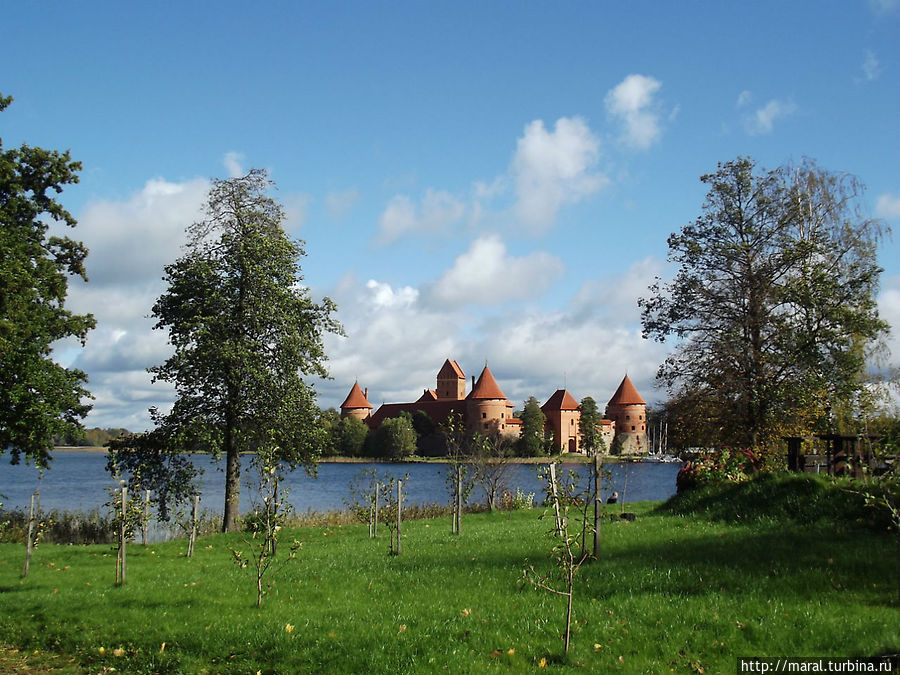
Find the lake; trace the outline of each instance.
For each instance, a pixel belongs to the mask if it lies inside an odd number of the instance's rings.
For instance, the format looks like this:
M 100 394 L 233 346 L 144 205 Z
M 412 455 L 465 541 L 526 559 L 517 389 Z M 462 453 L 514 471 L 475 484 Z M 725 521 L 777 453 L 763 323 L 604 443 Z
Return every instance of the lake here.
M 107 488 L 116 485 L 105 470 L 106 454 L 79 450 L 55 453 L 51 468 L 41 476 L 35 468 L 24 464 L 10 465 L 7 456 L 0 457 L 0 497 L 5 509 L 27 509 L 32 492 L 39 491 L 42 510 L 88 511 L 101 508 L 109 498 Z M 348 483 L 363 470 L 374 468 L 380 473 L 401 477 L 409 473 L 409 480 L 403 484 L 410 504 L 445 504 L 450 501 L 445 479 L 448 464 L 436 463 L 326 463 L 319 464 L 316 478 L 309 476 L 301 468 L 289 474 L 284 484 L 289 490 L 288 500 L 295 510 L 302 512 L 343 510 L 349 494 Z M 626 501 L 662 501 L 675 494 L 675 478 L 681 463 L 629 462 L 604 465 L 612 471 L 612 484 L 603 486 L 603 499 L 614 491 L 625 493 Z M 194 463 L 204 470 L 198 480 L 202 509 L 222 512 L 224 497 L 224 461 L 216 464 L 209 455 L 194 455 Z M 538 477 L 539 465 L 511 464 L 504 479 L 511 492 L 518 488 L 527 493 L 534 492 L 539 502 L 543 497 L 543 486 Z M 251 504 L 251 487 L 245 483 L 249 472 L 245 470 L 242 475 L 241 510 L 246 512 Z M 484 490 L 476 486 L 471 493 L 470 503 L 485 502 Z M 586 474 L 586 465 L 563 465 Z M 244 467 L 249 464 L 249 457 L 243 457 Z

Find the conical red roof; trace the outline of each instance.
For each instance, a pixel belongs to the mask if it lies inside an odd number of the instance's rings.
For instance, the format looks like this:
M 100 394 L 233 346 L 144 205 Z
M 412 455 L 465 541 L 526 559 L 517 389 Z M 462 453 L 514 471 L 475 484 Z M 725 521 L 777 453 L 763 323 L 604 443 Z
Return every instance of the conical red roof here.
M 559 389 L 553 394 L 541 408 L 544 411 L 554 410 L 578 410 L 580 406 L 576 400 L 564 389 Z
M 472 399 L 506 399 L 505 395 L 500 388 L 488 367 L 485 366 L 472 391 L 468 397 Z
M 373 406 L 368 401 L 366 397 L 360 388 L 357 380 L 354 384 L 350 392 L 341 407 L 342 409 L 365 408 L 371 409 Z
M 640 395 L 627 375 L 626 375 L 611 399 L 609 400 L 608 405 L 646 405 L 646 402 Z

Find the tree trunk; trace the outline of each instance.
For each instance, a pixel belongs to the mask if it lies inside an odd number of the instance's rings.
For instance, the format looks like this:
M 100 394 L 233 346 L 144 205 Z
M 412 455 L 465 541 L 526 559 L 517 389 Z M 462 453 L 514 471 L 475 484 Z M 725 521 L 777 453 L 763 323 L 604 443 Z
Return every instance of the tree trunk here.
M 237 520 L 239 516 L 240 478 L 241 469 L 239 452 L 234 441 L 233 432 L 227 428 L 225 437 L 226 455 L 225 495 L 224 516 L 222 531 L 227 532 L 237 530 Z

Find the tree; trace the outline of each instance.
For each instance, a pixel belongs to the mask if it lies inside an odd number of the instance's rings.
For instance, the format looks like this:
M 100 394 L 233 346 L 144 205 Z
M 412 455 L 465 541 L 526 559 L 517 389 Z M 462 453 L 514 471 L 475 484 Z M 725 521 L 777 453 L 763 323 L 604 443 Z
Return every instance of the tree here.
M 332 429 L 336 453 L 343 456 L 354 457 L 362 456 L 365 443 L 369 430 L 365 423 L 353 416 L 349 416 L 340 420 Z
M 532 457 L 546 454 L 546 445 L 544 441 L 544 432 L 545 416 L 536 398 L 532 395 L 526 402 L 521 417 L 522 421 L 520 437 L 518 443 L 520 456 Z
M 49 467 L 54 436 L 76 436 L 81 430 L 80 421 L 91 408 L 83 400 L 91 396 L 84 386 L 88 378 L 82 371 L 61 366 L 51 358 L 53 342 L 74 336 L 84 344 L 88 331 L 96 325 L 93 316 L 75 314 L 64 308 L 68 287 L 68 276 L 77 276 L 87 281 L 84 261 L 88 253 L 83 244 L 67 237 L 49 235 L 50 221 L 74 228 L 76 220 L 54 197 L 67 185 L 77 183 L 81 164 L 72 160 L 69 153 L 30 147 L 26 144 L 5 151 L 0 138 L 0 306 L 0 455 L 9 450 L 12 463 L 18 463 L 22 456 L 40 468 Z M 12 102 L 12 98 L 0 95 L 0 113 Z
M 878 315 L 875 297 L 881 270 L 876 261 L 877 247 L 885 227 L 878 221 L 862 218 L 859 201 L 863 188 L 853 176 L 826 172 L 810 161 L 769 171 L 759 169 L 750 158 L 737 158 L 700 179 L 710 187 L 699 218 L 668 238 L 669 259 L 680 267 L 671 283 L 651 286 L 651 297 L 640 299 L 644 336 L 663 341 L 673 336 L 678 340 L 672 353 L 660 367 L 658 377 L 686 410 L 695 410 L 697 423 L 713 431 L 718 443 L 772 451 L 779 436 L 808 421 L 809 410 L 823 421 L 827 409 L 863 389 L 867 355 L 888 329 Z
M 473 452 L 471 457 L 474 482 L 478 483 L 484 491 L 490 511 L 499 509 L 501 496 L 506 488 L 506 480 L 513 454 L 512 439 L 496 431 L 488 436 L 477 435 L 477 442 L 473 443 Z
M 593 455 L 600 451 L 604 444 L 602 433 L 601 420 L 602 418 L 595 401 L 592 397 L 587 396 L 582 399 L 580 406 L 579 431 L 581 438 L 581 444 L 587 455 Z
M 149 369 L 155 379 L 174 383 L 177 398 L 169 414 L 153 413 L 163 454 L 191 449 L 207 450 L 225 458 L 225 510 L 222 531 L 234 530 L 239 513 L 240 453 L 264 450 L 291 468 L 303 463 L 309 468 L 325 438 L 313 389 L 303 376 L 326 376 L 323 332 L 341 333 L 341 327 L 332 316 L 336 308 L 330 298 L 314 304 L 302 282 L 300 258 L 305 255 L 301 242 L 289 239 L 282 227 L 284 210 L 267 192 L 272 185 L 264 171 L 255 169 L 244 177 L 214 181 L 209 193 L 205 219 L 189 227 L 189 242 L 182 257 L 164 269 L 168 288 L 152 307 L 157 329 L 167 329 L 175 353 L 161 365 Z M 127 448 L 118 450 L 120 468 L 130 460 Z
M 412 417 L 407 413 L 402 413 L 397 417 L 384 420 L 378 428 L 375 435 L 378 456 L 394 460 L 400 460 L 410 457 L 415 453 L 417 436 L 412 424 Z

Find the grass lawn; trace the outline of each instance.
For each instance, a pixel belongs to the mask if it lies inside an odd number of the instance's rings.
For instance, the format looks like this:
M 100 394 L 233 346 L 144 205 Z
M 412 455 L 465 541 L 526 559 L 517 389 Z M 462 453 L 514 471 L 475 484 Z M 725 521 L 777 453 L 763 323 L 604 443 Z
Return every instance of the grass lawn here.
M 23 662 L 34 672 L 221 673 L 287 673 L 514 672 L 540 669 L 632 673 L 735 673 L 737 656 L 872 656 L 896 652 L 900 644 L 895 539 L 853 526 L 766 519 L 737 523 L 710 519 L 709 513 L 679 515 L 642 504 L 628 506 L 639 515 L 634 522 L 603 522 L 603 559 L 582 567 L 576 586 L 573 645 L 567 658 L 561 652 L 565 599 L 518 582 L 526 565 L 548 568 L 548 520 L 538 520 L 541 510 L 466 515 L 461 537 L 450 535 L 450 518 L 406 522 L 402 557 L 389 557 L 387 532 L 368 540 L 365 525 L 287 530 L 282 547 L 295 538 L 303 542 L 298 558 L 282 571 L 260 609 L 255 608 L 255 578 L 231 563 L 230 547 L 244 547 L 238 535 L 219 535 L 200 539 L 193 559 L 184 558 L 184 541 L 129 548 L 127 585 L 114 587 L 115 553 L 109 546 L 38 546 L 28 579 L 20 579 L 24 545 L 0 544 L 0 672 L 17 672 Z

